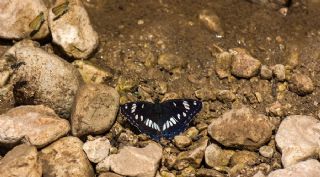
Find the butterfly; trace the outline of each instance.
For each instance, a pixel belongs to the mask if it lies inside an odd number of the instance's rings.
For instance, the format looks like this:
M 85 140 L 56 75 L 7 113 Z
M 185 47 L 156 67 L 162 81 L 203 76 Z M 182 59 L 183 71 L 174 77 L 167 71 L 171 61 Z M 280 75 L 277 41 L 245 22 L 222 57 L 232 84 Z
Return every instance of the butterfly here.
M 167 139 L 171 139 L 182 132 L 186 129 L 193 118 L 202 108 L 202 102 L 197 100 L 189 99 L 172 99 L 160 103 L 157 101 L 154 103 L 143 101 L 134 102 L 130 102 L 120 106 L 121 112 L 133 126 L 137 128 L 141 133 L 144 133 L 156 141 L 159 141 L 162 136 Z

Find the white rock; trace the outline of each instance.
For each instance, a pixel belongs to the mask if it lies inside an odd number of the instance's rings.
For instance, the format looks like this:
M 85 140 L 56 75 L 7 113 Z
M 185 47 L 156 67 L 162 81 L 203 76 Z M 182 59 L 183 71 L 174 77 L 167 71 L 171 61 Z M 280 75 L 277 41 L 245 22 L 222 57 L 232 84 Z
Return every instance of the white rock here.
M 87 155 L 88 158 L 91 162 L 98 163 L 104 159 L 109 155 L 109 151 L 111 146 L 109 140 L 105 137 L 100 137 L 92 141 L 88 141 L 84 143 L 83 148 L 83 149 Z
M 296 115 L 292 115 L 294 116 L 289 116 L 281 122 L 281 123 L 275 138 L 277 145 L 280 149 L 282 153 L 282 164 L 286 167 L 293 165 L 308 158 L 314 157 L 319 155 L 320 145 L 320 121 L 310 116 Z
M 159 164 L 160 161 L 162 157 L 162 149 L 158 144 L 154 143 L 150 143 L 150 144 L 143 148 L 139 148 L 126 146 L 122 149 L 120 151 L 118 154 L 110 155 L 109 157 L 111 170 L 117 173 L 118 174 L 125 176 L 146 177 L 154 177 L 157 171 Z
M 267 177 L 319 177 L 320 173 L 320 165 L 319 161 L 312 159 L 308 159 L 310 160 L 303 161 L 284 169 L 282 169 L 276 170 L 270 173 Z
M 42 24 L 38 32 L 30 36 L 33 30 L 29 25 L 42 11 L 44 15 L 45 20 L 47 16 L 47 9 L 45 5 L 42 0 L 1 0 L 0 3 L 0 38 L 9 39 L 20 39 L 30 37 L 33 39 L 38 39 L 46 37 L 49 33 L 48 24 L 46 20 Z
M 67 134 L 69 132 L 70 128 L 69 122 L 67 120 L 59 118 L 52 109 L 41 105 L 36 106 L 22 106 L 11 109 L 7 113 L 0 115 L 0 143 L 9 144 L 16 143 L 22 140 L 23 141 L 29 143 L 38 147 L 42 147 L 54 141 L 60 137 Z
M 0 161 L 0 169 L 1 177 L 41 177 L 42 175 L 42 170 L 39 158 L 38 157 L 37 149 L 33 146 L 23 144 L 18 146 L 17 146 L 7 153 Z
M 93 28 L 90 22 L 89 17 L 81 1 L 82 0 L 69 0 L 68 11 L 59 17 L 56 17 L 52 11 L 52 8 L 50 9 L 48 18 L 49 20 L 49 26 L 52 34 L 53 42 L 62 47 L 62 48 L 69 56 L 81 59 L 85 59 L 97 48 L 98 44 L 98 34 Z M 53 6 L 56 7 L 60 5 L 66 1 L 64 0 L 57 0 Z

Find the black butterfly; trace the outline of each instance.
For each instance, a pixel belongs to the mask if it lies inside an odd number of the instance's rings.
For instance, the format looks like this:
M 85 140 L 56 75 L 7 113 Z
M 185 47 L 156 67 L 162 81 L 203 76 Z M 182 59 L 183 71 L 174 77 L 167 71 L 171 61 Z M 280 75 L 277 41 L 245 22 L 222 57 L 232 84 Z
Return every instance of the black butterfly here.
M 137 102 L 133 102 L 127 103 L 121 106 L 121 111 L 132 125 L 136 127 L 141 133 L 145 133 L 153 139 L 159 141 L 161 137 L 166 137 L 164 138 L 170 139 L 184 131 L 188 126 L 194 116 L 201 110 L 202 106 L 202 102 L 197 100 L 189 99 L 171 99 L 173 100 L 168 100 L 161 103 L 157 101 L 154 103 L 142 101 Z

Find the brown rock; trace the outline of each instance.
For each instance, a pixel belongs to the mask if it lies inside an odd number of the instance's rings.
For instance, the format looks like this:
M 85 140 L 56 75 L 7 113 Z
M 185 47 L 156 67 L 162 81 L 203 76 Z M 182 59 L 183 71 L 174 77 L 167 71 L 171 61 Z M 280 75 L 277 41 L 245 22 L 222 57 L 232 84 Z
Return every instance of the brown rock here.
M 99 84 L 87 84 L 82 86 L 79 92 L 77 93 L 71 117 L 72 134 L 75 136 L 80 136 L 88 134 L 99 134 L 109 130 L 112 126 L 116 118 L 119 106 L 119 95 L 116 90 L 112 88 L 105 85 Z
M 231 166 L 240 165 L 247 165 L 252 166 L 258 163 L 259 162 L 258 155 L 256 153 L 248 151 L 239 151 L 237 152 L 232 156 L 231 161 Z
M 295 74 L 294 73 L 289 81 L 289 89 L 293 92 L 301 96 L 304 96 L 313 92 L 314 88 L 314 85 L 311 79 L 311 78 L 306 75 L 298 73 Z
M 205 151 L 205 161 L 208 166 L 212 167 L 216 167 L 227 166 L 229 163 L 230 159 L 234 153 L 234 151 L 228 150 L 222 150 L 219 146 L 215 144 L 212 144 L 208 146 Z
M 211 123 L 208 128 L 208 132 L 211 137 L 217 141 L 225 146 L 230 147 L 242 147 L 248 149 L 257 149 L 265 143 L 271 138 L 272 132 L 272 125 L 269 119 L 265 116 L 261 114 L 256 114 L 248 108 L 244 107 L 240 109 L 234 109 L 225 113 L 217 119 L 213 119 Z
M 238 48 L 236 48 L 231 50 L 235 51 L 234 52 L 232 64 L 231 69 L 231 73 L 237 77 L 243 78 L 247 78 L 247 79 L 257 75 L 259 72 L 261 66 L 261 62 L 253 57 L 244 49 Z
M 66 118 L 70 116 L 71 109 L 74 99 L 74 97 L 81 83 L 83 82 L 80 73 L 69 63 L 56 55 L 50 54 L 40 48 L 28 45 L 24 45 L 19 42 L 8 51 L 8 53 L 12 53 L 17 63 L 23 63 L 19 68 L 15 70 L 16 76 L 14 93 L 17 104 L 33 104 L 37 105 L 42 104 L 54 109 L 61 117 Z
M 26 145 L 27 144 L 23 144 L 18 146 L 17 146 L 7 153 L 0 161 L 0 167 L 1 177 L 41 177 L 42 175 L 42 170 L 40 162 L 38 157 L 37 150 L 34 146 Z
M 264 65 L 261 66 L 260 74 L 262 79 L 267 79 L 267 80 L 271 79 L 273 75 L 272 71 L 268 66 Z
M 115 173 L 109 172 L 104 172 L 106 173 L 102 173 L 97 177 L 124 177 Z
M 169 70 L 169 71 L 175 68 L 181 67 L 185 65 L 186 63 L 186 61 L 182 58 L 181 57 L 174 54 L 169 53 L 165 53 L 165 54 L 160 55 L 158 59 L 158 64 L 160 65 L 167 70 Z
M 83 144 L 80 139 L 74 137 L 68 136 L 70 137 L 65 137 L 60 139 L 52 144 L 41 150 L 40 157 L 42 165 L 43 173 L 43 177 L 49 177 L 53 176 L 58 177 L 95 177 L 93 169 L 82 148 Z
M 67 120 L 59 118 L 52 109 L 41 105 L 36 106 L 22 106 L 11 109 L 7 113 L 0 115 L 0 143 L 8 144 L 12 144 L 21 141 L 27 142 L 38 147 L 42 147 L 54 141 L 62 136 L 67 134 L 70 130 L 70 126 Z

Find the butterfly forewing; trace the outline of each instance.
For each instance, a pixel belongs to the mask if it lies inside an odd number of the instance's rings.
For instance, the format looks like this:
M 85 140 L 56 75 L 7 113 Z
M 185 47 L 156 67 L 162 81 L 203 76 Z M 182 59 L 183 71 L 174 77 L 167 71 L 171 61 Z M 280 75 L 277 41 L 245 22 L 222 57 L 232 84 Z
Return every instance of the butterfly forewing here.
M 163 123 L 162 128 L 162 134 L 165 138 L 170 139 L 184 131 L 192 120 L 195 115 L 201 110 L 202 106 L 202 102 L 196 100 L 190 99 L 176 99 L 174 100 L 169 100 L 162 103 L 161 104 L 162 107 L 166 107 L 168 110 L 167 112 L 163 113 L 166 121 Z
M 153 111 L 154 109 L 154 104 L 149 102 L 131 102 L 125 104 L 121 106 L 121 111 L 125 116 L 130 123 L 131 124 L 137 128 L 141 133 L 145 133 L 153 139 L 158 141 L 160 138 L 160 134 L 161 136 L 160 130 L 161 130 L 157 122 L 158 118 L 157 114 Z

